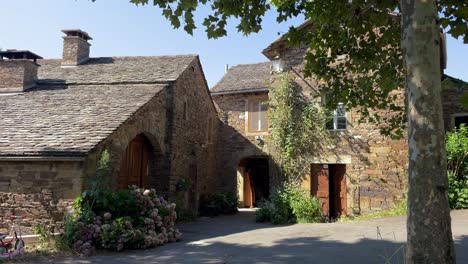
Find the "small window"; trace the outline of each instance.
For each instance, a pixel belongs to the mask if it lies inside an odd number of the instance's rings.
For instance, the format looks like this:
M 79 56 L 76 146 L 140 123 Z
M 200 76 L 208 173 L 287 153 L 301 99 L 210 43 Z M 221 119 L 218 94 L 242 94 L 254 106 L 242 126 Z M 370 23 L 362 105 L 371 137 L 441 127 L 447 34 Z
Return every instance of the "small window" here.
M 456 128 L 459 128 L 461 124 L 465 124 L 465 126 L 468 126 L 468 115 L 463 115 L 465 116 L 455 116 L 454 119 L 454 124 Z
M 248 132 L 264 132 L 268 131 L 268 118 L 267 114 L 268 108 L 266 101 L 249 101 L 248 104 Z
M 188 120 L 188 104 L 187 100 L 185 100 L 183 106 L 183 116 L 184 120 Z
M 346 130 L 347 128 L 347 117 L 346 110 L 344 104 L 340 102 L 337 106 L 333 113 L 333 117 L 330 117 L 330 118 L 326 124 L 326 128 L 329 130 Z

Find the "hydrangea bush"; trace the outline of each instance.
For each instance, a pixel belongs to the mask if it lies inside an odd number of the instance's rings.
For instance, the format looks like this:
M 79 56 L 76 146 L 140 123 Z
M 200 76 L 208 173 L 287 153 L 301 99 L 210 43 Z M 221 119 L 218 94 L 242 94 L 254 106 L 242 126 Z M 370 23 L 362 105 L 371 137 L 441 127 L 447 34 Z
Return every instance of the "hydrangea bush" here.
M 120 251 L 126 249 L 149 248 L 180 240 L 182 234 L 175 226 L 177 217 L 175 204 L 167 201 L 162 197 L 157 196 L 155 190 L 147 190 L 131 187 L 132 188 L 107 193 L 106 202 L 112 204 L 116 206 L 109 206 L 106 211 L 100 203 L 96 203 L 94 199 L 86 198 L 86 192 L 77 200 L 75 206 L 77 211 L 76 215 L 67 219 L 64 232 L 58 241 L 59 247 L 70 249 L 82 255 L 92 255 L 96 249 L 106 249 Z M 118 205 L 126 205 L 124 207 Z

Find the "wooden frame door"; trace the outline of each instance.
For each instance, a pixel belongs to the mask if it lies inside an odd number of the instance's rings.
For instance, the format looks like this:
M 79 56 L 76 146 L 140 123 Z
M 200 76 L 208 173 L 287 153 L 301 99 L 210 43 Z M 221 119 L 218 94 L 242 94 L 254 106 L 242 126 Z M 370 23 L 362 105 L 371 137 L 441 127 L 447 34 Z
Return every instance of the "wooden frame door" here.
M 335 212 L 331 214 L 333 217 L 337 217 L 341 215 L 346 215 L 347 211 L 346 187 L 346 164 L 333 164 L 333 183 L 334 195 L 333 199 Z
M 346 164 L 311 164 L 311 194 L 319 199 L 321 204 L 324 216 L 332 218 L 336 218 L 347 213 L 346 170 Z
M 142 135 L 138 135 L 129 143 L 127 148 L 125 152 L 122 157 L 121 162 L 120 173 L 118 179 L 118 188 L 121 189 L 127 188 L 128 186 L 135 185 L 139 187 L 144 187 L 148 185 L 149 167 L 150 151 L 151 149 L 147 139 Z
M 321 204 L 324 216 L 329 216 L 330 203 L 329 190 L 329 170 L 328 165 L 324 164 L 311 164 L 311 194 L 319 199 Z

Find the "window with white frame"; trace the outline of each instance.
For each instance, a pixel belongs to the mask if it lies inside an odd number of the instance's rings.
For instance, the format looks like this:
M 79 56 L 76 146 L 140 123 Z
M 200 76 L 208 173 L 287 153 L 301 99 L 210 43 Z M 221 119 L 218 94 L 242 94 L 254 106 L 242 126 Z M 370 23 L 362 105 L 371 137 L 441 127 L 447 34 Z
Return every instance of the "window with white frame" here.
M 267 132 L 268 130 L 268 105 L 266 101 L 257 100 L 251 101 L 249 99 L 248 104 L 248 114 L 247 131 L 250 132 Z
M 337 106 L 333 112 L 333 116 L 330 116 L 330 117 L 326 124 L 326 128 L 329 130 L 346 130 L 347 128 L 347 116 L 346 109 L 344 105 L 345 104 L 341 102 L 337 104 Z

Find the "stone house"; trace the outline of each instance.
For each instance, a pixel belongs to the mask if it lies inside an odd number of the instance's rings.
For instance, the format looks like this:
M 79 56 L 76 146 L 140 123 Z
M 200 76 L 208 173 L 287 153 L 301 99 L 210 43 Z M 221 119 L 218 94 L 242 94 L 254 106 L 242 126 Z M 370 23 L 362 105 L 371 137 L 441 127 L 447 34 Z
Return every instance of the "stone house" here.
M 282 72 L 287 72 L 294 84 L 299 86 L 305 96 L 319 104 L 324 99 L 318 90 L 314 79 L 302 77 L 303 61 L 308 47 L 288 47 L 283 37 L 271 44 L 262 52 L 271 62 L 235 66 L 228 70 L 225 75 L 211 90 L 212 97 L 220 114 L 222 124 L 219 132 L 224 142 L 219 146 L 222 160 L 222 170 L 225 174 L 224 185 L 227 189 L 238 192 L 242 207 L 254 207 L 260 199 L 265 198 L 281 183 L 276 165 L 268 153 L 268 146 L 264 143 L 268 137 L 268 92 L 274 81 L 274 67 L 283 67 Z M 368 123 L 358 123 L 359 117 L 354 109 L 346 110 L 343 102 L 337 105 L 333 119 L 326 125 L 335 141 L 334 145 L 327 146 L 313 158 L 311 164 L 304 164 L 306 173 L 303 177 L 302 186 L 320 199 L 325 214 L 332 218 L 345 214 L 360 214 L 392 207 L 396 201 L 403 198 L 407 185 L 408 147 L 406 138 L 394 140 L 381 134 L 377 125 Z M 468 121 L 468 112 L 462 108 L 459 102 L 460 95 L 468 90 L 468 85 L 459 80 L 445 76 L 444 87 L 444 114 L 447 130 L 463 121 Z
M 217 115 L 198 56 L 192 55 L 148 57 L 112 57 L 90 58 L 91 37 L 85 32 L 80 30 L 64 30 L 62 59 L 44 59 L 29 51 L 6 50 L 0 54 L 0 224 L 6 215 L 12 214 L 28 216 L 27 225 L 61 220 L 64 213 L 85 187 L 89 179 L 95 175 L 98 161 L 104 149 L 109 150 L 113 169 L 112 175 L 117 189 L 131 185 L 157 189 L 160 194 L 171 197 L 177 193 L 177 183 L 182 179 L 189 179 L 192 183 L 191 189 L 180 198 L 188 209 L 196 211 L 199 196 L 216 190 L 220 187 L 217 181 L 215 151 Z

